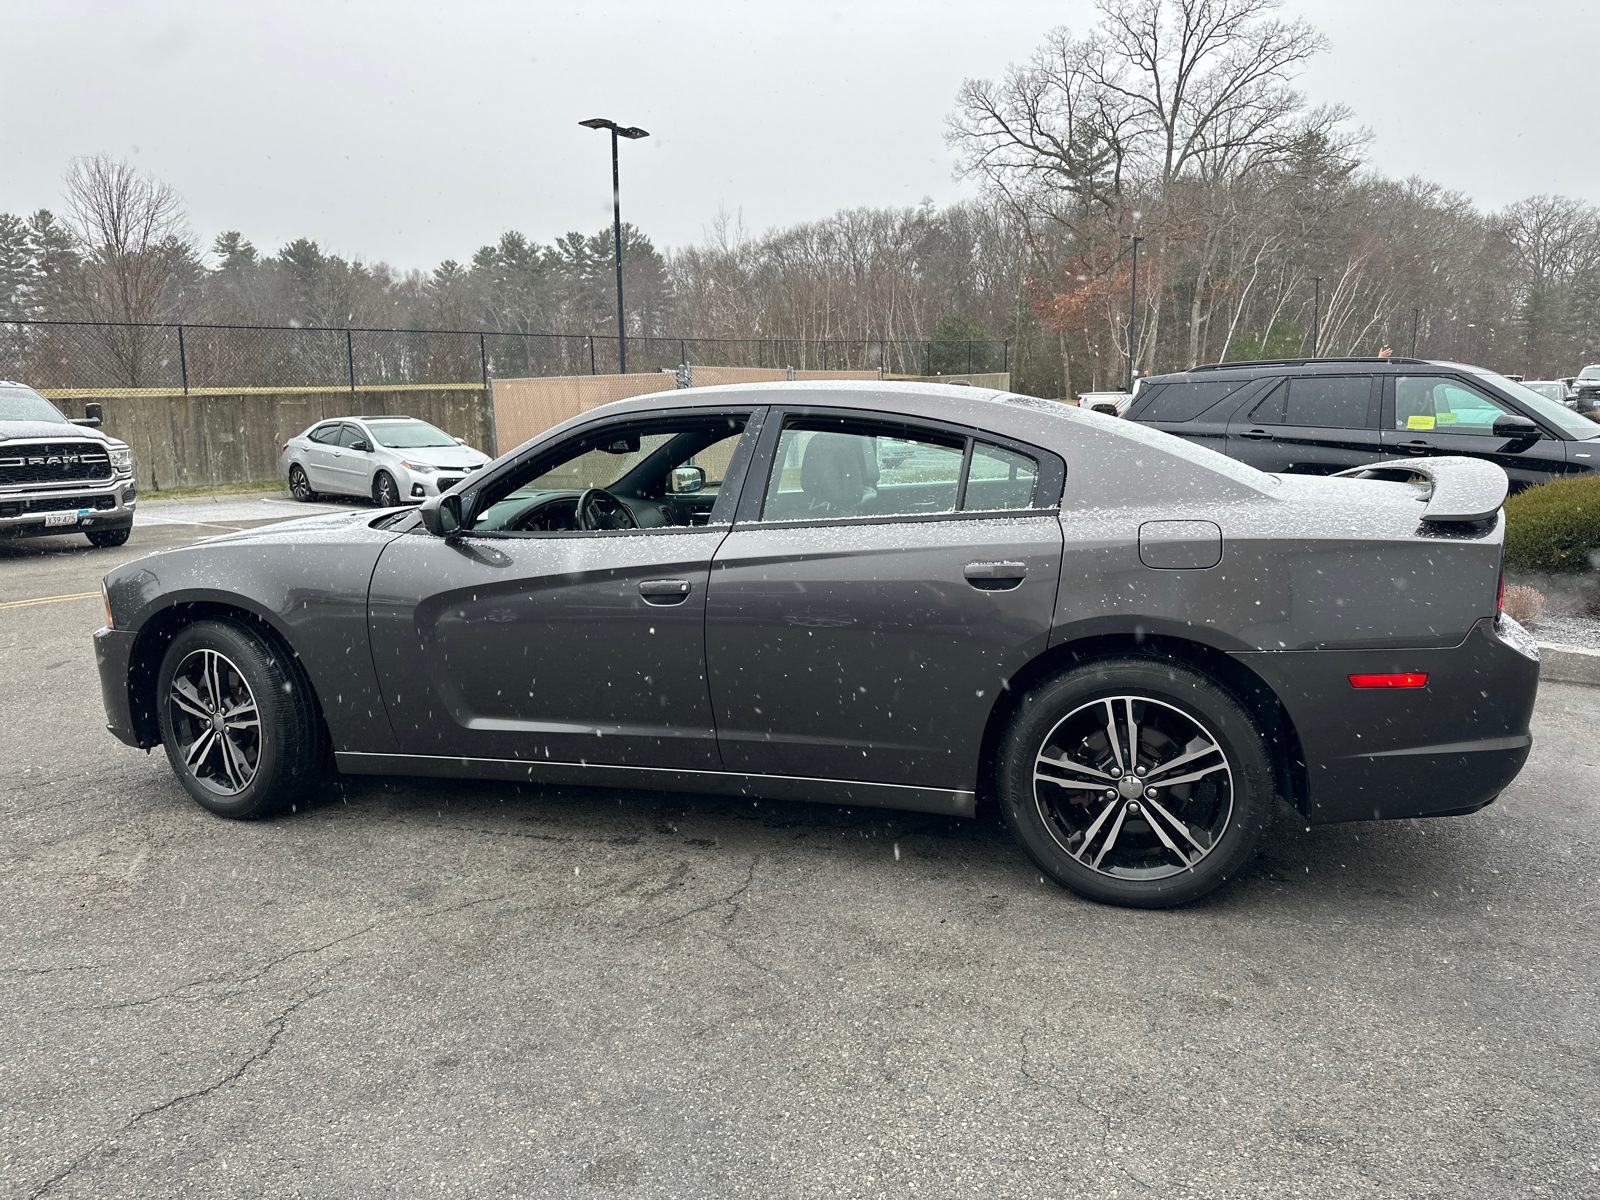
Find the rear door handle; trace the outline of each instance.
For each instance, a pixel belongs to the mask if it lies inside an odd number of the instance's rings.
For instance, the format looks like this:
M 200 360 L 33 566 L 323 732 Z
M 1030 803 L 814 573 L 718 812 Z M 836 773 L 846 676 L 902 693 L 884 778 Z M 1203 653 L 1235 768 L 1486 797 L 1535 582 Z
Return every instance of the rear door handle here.
M 1241 438 L 1249 440 L 1274 440 L 1274 434 L 1268 431 L 1260 429 L 1251 429 L 1242 431 L 1237 435 Z
M 675 605 L 683 602 L 692 590 L 689 580 L 679 579 L 642 580 L 638 586 L 639 593 L 648 603 L 658 605 Z
M 1005 561 L 1001 562 L 978 562 L 966 564 L 963 574 L 970 584 L 980 590 L 1008 590 L 1018 587 L 1029 571 L 1026 563 Z
M 1425 452 L 1433 448 L 1430 442 L 1419 439 L 1412 440 L 1398 443 L 1399 448 L 1410 453 L 1418 453 Z

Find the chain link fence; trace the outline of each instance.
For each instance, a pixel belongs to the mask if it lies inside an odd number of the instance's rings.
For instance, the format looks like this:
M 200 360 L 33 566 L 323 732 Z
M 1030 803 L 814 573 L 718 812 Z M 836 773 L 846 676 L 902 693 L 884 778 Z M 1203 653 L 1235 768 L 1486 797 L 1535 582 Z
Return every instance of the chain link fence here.
M 0 377 L 43 389 L 144 389 L 185 392 L 251 389 L 392 387 L 412 385 L 485 383 L 491 379 L 618 373 L 619 348 L 615 336 L 504 332 L 33 321 L 0 321 Z M 872 370 L 911 375 L 956 374 L 1010 369 L 1010 342 L 897 339 L 735 339 L 650 336 L 628 338 L 626 352 L 630 373 L 671 369 L 683 364 L 811 370 Z

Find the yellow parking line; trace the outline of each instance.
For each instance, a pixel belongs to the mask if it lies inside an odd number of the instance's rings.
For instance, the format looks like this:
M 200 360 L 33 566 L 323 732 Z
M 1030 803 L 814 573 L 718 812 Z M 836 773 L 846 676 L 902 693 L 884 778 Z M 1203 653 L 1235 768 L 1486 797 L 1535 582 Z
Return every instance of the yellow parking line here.
M 0 602 L 0 609 L 8 609 L 52 603 L 56 602 L 94 598 L 100 597 L 101 592 L 97 590 L 88 592 L 4 602 Z

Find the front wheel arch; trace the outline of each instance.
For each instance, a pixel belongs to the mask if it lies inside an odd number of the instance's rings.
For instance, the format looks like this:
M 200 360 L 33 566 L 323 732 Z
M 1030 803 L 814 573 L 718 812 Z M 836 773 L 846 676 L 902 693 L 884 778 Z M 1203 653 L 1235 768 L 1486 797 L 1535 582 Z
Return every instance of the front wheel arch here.
M 1175 661 L 1204 673 L 1228 691 L 1258 723 L 1272 757 L 1278 794 L 1303 814 L 1308 812 L 1309 778 L 1300 739 L 1290 715 L 1273 689 L 1252 669 L 1220 650 L 1200 642 L 1164 635 L 1143 636 L 1132 634 L 1092 636 L 1050 647 L 1019 669 L 1003 684 L 987 719 L 980 750 L 976 790 L 980 813 L 999 816 L 999 752 L 1004 735 L 1023 695 L 1048 677 L 1095 658 L 1138 657 Z
M 174 604 L 148 616 L 140 627 L 130 656 L 128 682 L 131 719 L 139 748 L 149 749 L 161 744 L 158 710 L 157 677 L 167 648 L 184 628 L 200 620 L 217 619 L 238 621 L 248 626 L 284 656 L 284 660 L 292 665 L 311 700 L 326 746 L 331 744 L 319 696 L 296 651 L 279 629 L 260 615 L 242 606 L 216 601 L 188 601 Z

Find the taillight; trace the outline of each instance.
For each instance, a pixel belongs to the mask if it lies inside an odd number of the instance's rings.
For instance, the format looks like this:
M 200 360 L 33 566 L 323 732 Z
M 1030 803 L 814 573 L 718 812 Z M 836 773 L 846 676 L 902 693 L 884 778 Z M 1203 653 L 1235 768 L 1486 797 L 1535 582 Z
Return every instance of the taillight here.
M 1504 605 L 1505 576 L 1503 556 L 1502 561 L 1497 592 L 1497 617 L 1503 615 Z
M 283 444 L 280 452 L 285 452 L 288 448 L 289 443 L 287 442 Z
M 1357 689 L 1419 688 L 1426 686 L 1428 675 L 1424 673 L 1395 673 L 1393 674 L 1353 674 L 1348 676 L 1350 684 Z
M 114 620 L 112 611 L 110 606 L 107 586 L 104 580 L 102 580 L 102 596 L 105 614 L 106 624 L 106 628 L 114 628 Z

